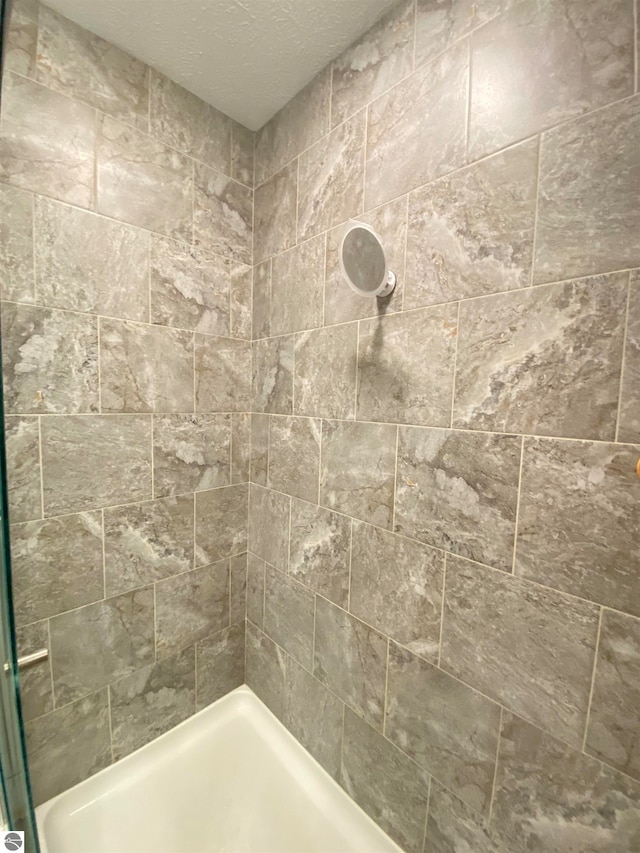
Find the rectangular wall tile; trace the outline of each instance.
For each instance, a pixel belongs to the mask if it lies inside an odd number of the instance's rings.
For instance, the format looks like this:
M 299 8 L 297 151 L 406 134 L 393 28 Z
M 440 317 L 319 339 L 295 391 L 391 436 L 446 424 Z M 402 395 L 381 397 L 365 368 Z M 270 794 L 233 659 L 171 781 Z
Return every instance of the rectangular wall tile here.
M 417 0 L 416 13 L 416 30 L 415 61 L 417 66 L 434 58 L 453 43 L 473 30 L 490 20 L 510 5 L 511 0 L 485 0 L 481 3 L 475 3 L 470 0 Z
M 246 598 L 247 576 L 247 567 L 248 557 L 247 552 L 239 555 L 235 555 L 230 558 L 230 624 L 234 625 L 242 621 L 246 618 Z
M 21 670 L 19 674 L 20 688 L 20 694 L 23 718 L 27 722 L 52 711 L 54 706 L 52 677 L 51 672 L 51 664 L 50 659 Z M 16 629 L 17 653 L 19 657 L 33 653 L 43 648 L 47 648 L 49 642 L 48 621 L 44 620 Z
M 489 825 L 489 821 L 454 795 L 432 778 L 430 788 L 428 817 L 426 831 L 425 851 L 429 853 L 457 853 L 457 851 L 482 851 L 488 853 L 515 853 L 515 848 L 501 845 L 501 841 L 496 831 Z
M 175 414 L 171 415 L 156 415 L 153 419 L 153 448 L 154 488 L 156 497 L 207 490 L 230 484 L 230 462 L 231 418 L 229 414 L 207 414 L 189 415 Z
M 635 270 L 630 275 L 630 293 L 624 359 L 617 440 L 640 443 L 640 371 L 640 270 Z
M 285 250 L 296 243 L 297 205 L 298 201 L 298 163 L 296 159 L 255 190 L 255 235 L 254 240 L 255 262 L 259 263 L 269 257 Z
M 252 312 L 253 268 L 235 261 L 232 267 L 230 291 L 230 333 L 233 338 L 252 339 Z
M 295 337 L 295 414 L 311 416 L 350 419 L 355 418 L 355 402 L 357 375 L 357 324 L 345 325 L 305 332 Z
M 235 413 L 231 415 L 232 431 L 231 474 L 231 480 L 232 484 L 244 483 L 250 481 L 251 445 L 251 415 L 247 413 Z
M 14 523 L 41 518 L 43 513 L 42 504 L 40 443 L 39 436 L 39 419 L 35 417 L 8 416 L 5 421 L 5 434 L 7 461 L 7 472 L 10 521 Z
M 283 414 L 292 414 L 293 398 L 294 335 L 253 342 L 252 389 L 252 410 Z
M 268 464 L 268 450 L 270 419 L 269 415 L 265 414 L 251 413 L 251 482 L 263 486 L 267 486 Z
M 214 562 L 223 558 L 242 553 L 247 550 L 247 524 L 248 486 L 240 484 L 223 488 L 199 492 L 195 496 L 196 515 L 195 522 L 196 550 L 196 561 L 198 565 Z
M 196 412 L 227 412 L 248 411 L 250 407 L 250 390 L 251 344 L 247 341 L 228 338 L 207 336 L 195 334 L 195 376 Z
M 264 632 L 283 649 L 308 670 L 312 670 L 313 662 L 314 606 L 314 596 L 312 592 L 274 568 L 267 566 L 265 580 Z
M 256 340 L 267 337 L 271 334 L 272 268 L 272 257 L 254 266 L 254 275 L 252 305 L 252 339 Z
M 4 68 L 30 78 L 35 77 L 37 46 L 38 24 L 38 4 L 29 0 L 13 3 L 4 34 L 4 55 L 3 60 Z
M 32 303 L 35 299 L 34 254 L 33 238 L 34 200 L 32 194 L 14 188 L 8 185 L 0 185 L 0 293 L 3 299 Z
M 323 306 L 325 251 L 325 236 L 320 235 L 274 257 L 272 267 L 270 320 L 270 335 L 281 335 L 321 326 L 323 321 Z
M 222 256 L 247 264 L 252 264 L 252 242 L 253 194 L 250 189 L 215 170 L 196 162 L 193 164 L 194 172 L 193 227 L 194 242 L 204 248 Z
M 255 133 L 237 122 L 232 122 L 231 163 L 231 176 L 236 180 L 250 187 L 254 187 L 254 163 Z
M 351 524 L 350 519 L 319 506 L 294 499 L 291 506 L 291 517 L 289 573 L 299 581 L 340 606 L 346 608 L 349 591 L 349 575 Z
M 252 484 L 250 489 L 249 506 L 249 521 L 248 544 L 249 550 L 282 571 L 287 571 L 290 512 L 291 500 L 288 496 L 256 486 Z
M 268 483 L 269 487 L 307 501 L 318 502 L 319 460 L 322 428 L 320 419 L 278 417 L 271 417 L 269 445 L 269 462 Z
M 282 719 L 284 712 L 284 701 L 285 653 L 261 631 L 249 622 L 247 626 L 246 644 L 246 683 L 278 718 Z
M 253 622 L 257 627 L 263 628 L 264 618 L 265 576 L 265 562 L 251 553 L 249 553 L 247 559 L 247 618 Z
M 217 633 L 212 637 L 198 642 L 196 646 L 197 688 L 197 710 L 201 710 L 244 683 L 245 661 L 245 625 L 243 620 Z

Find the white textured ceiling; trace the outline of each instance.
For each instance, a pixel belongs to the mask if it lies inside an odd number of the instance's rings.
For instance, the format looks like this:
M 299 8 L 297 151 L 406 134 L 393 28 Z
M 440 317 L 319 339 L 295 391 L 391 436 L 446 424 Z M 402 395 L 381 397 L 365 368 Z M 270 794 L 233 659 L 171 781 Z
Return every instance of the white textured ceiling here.
M 396 0 L 46 0 L 47 4 L 67 17 L 147 63 L 249 128 L 257 130 L 327 64 L 393 6 Z

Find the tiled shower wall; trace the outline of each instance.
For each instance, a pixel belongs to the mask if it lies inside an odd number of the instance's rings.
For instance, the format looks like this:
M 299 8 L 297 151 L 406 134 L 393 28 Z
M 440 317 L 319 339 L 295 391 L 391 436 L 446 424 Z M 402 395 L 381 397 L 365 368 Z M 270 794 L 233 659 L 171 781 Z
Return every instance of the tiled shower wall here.
M 249 524 L 247 681 L 321 763 L 404 849 L 432 853 L 531 853 L 640 850 L 640 481 L 634 472 L 640 455 L 640 110 L 634 0 L 488 0 L 408 0 L 323 72 L 257 135 L 254 250 L 252 455 Z M 355 297 L 340 278 L 337 250 L 343 222 L 359 217 L 379 230 L 400 285 L 385 303 Z
M 48 646 L 51 660 L 23 672 L 22 683 L 32 781 L 40 802 L 135 749 L 243 681 L 250 388 L 253 135 L 148 67 L 40 5 L 21 1 L 14 8 L 3 88 L 0 149 L 0 273 L 2 277 L 2 337 L 8 441 L 15 607 L 21 653 Z

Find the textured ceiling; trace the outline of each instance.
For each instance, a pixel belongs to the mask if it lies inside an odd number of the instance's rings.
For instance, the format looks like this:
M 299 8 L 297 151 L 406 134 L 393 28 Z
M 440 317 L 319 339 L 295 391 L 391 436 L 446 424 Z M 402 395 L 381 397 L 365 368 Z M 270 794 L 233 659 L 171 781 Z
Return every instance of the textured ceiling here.
M 326 65 L 394 5 L 395 0 L 46 0 L 47 4 L 67 17 L 147 63 L 249 128 L 257 130 Z

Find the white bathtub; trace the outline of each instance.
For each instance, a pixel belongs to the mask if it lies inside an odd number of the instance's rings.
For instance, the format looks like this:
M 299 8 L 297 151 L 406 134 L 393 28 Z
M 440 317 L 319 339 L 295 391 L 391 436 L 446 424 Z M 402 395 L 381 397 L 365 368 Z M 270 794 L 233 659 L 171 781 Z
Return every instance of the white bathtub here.
M 42 853 L 208 853 L 215 850 L 239 853 L 345 853 L 356 850 L 365 853 L 398 853 L 399 849 L 312 758 L 248 687 L 244 685 L 136 752 L 44 804 L 36 810 Z

